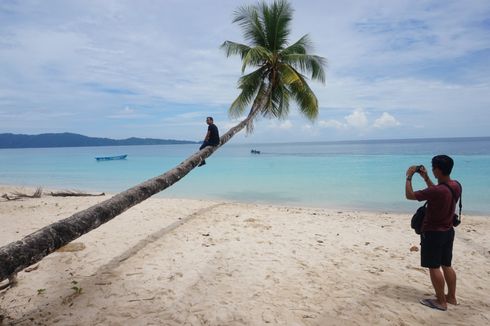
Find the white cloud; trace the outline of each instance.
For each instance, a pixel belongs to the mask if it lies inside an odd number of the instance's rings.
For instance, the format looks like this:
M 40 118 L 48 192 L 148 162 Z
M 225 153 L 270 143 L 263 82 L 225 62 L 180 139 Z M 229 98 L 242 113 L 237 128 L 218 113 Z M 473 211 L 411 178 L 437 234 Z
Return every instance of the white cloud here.
M 284 129 L 291 129 L 293 126 L 292 122 L 289 120 L 288 120 L 284 122 L 279 125 L 279 128 Z
M 400 125 L 400 122 L 395 119 L 395 117 L 386 112 L 383 112 L 383 113 L 379 118 L 374 121 L 373 127 L 378 128 L 386 128 L 398 126 Z
M 319 126 L 321 127 L 328 128 L 332 128 L 341 129 L 346 128 L 346 124 L 344 124 L 336 120 L 330 119 L 332 120 L 323 120 L 319 121 Z
M 366 131 L 371 130 L 374 128 L 379 129 L 399 126 L 400 122 L 392 115 L 384 111 L 381 116 L 374 120 L 373 124 L 370 124 L 367 114 L 362 108 L 356 109 L 350 114 L 344 117 L 345 123 L 334 119 L 327 120 L 323 120 L 319 121 L 319 126 L 323 128 L 331 128 L 339 130 L 362 130 Z
M 268 127 L 272 129 L 276 129 L 287 130 L 292 128 L 293 127 L 293 123 L 289 120 L 281 121 L 274 120 L 270 120 L 270 122 L 268 125 Z
M 347 126 L 351 126 L 355 128 L 363 128 L 367 126 L 368 124 L 368 119 L 363 109 L 355 109 L 353 113 L 345 117 L 346 122 Z
M 346 129 L 363 129 L 368 127 L 368 119 L 366 114 L 363 109 L 359 108 L 360 109 L 355 109 L 352 113 L 344 117 L 344 122 L 339 121 L 334 119 L 324 120 L 319 120 L 319 126 L 325 128 Z
M 140 113 L 133 109 L 128 106 L 125 107 L 125 108 L 114 114 L 108 116 L 108 118 L 117 119 L 135 119 L 145 117 L 149 116 L 146 114 Z

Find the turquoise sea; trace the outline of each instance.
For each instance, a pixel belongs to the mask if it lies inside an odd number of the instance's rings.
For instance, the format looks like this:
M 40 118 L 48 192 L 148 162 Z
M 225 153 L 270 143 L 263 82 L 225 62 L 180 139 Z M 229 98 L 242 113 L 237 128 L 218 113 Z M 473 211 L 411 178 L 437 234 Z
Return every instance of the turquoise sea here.
M 432 155 L 448 154 L 456 161 L 452 176 L 463 184 L 463 211 L 472 214 L 490 214 L 490 137 L 480 138 L 424 139 L 408 140 L 262 144 L 226 144 L 207 160 L 207 166 L 195 169 L 181 181 L 157 195 L 163 197 L 174 197 L 225 200 L 299 206 L 308 206 L 393 212 L 412 212 L 419 204 L 404 199 L 405 172 L 409 165 L 423 164 L 429 168 Z M 119 192 L 166 171 L 182 161 L 198 149 L 198 145 L 155 145 L 149 146 L 54 148 L 28 149 L 0 149 L 0 184 L 24 185 L 98 192 Z M 128 154 L 127 160 L 98 162 L 95 156 Z M 418 189 L 424 186 L 420 178 L 414 177 L 414 188 Z M 261 150 L 261 155 L 250 154 L 251 149 Z

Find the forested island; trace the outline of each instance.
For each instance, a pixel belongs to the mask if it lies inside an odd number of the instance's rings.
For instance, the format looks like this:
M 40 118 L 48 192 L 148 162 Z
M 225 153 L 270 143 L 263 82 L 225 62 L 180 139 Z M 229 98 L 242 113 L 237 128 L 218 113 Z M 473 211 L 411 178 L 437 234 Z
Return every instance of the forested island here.
M 183 140 L 165 139 L 141 138 L 137 138 L 133 137 L 119 140 L 115 139 L 91 137 L 73 133 L 48 133 L 36 135 L 15 134 L 9 133 L 2 133 L 0 136 L 0 148 L 36 148 L 59 147 L 111 146 L 145 145 L 157 145 L 180 144 L 195 144 L 200 142 Z

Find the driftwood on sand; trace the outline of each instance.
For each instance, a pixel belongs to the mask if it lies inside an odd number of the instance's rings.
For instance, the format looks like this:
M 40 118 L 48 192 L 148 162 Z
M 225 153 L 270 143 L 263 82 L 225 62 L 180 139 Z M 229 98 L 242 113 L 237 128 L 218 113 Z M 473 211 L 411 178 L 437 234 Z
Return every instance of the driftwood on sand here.
M 51 192 L 50 195 L 54 197 L 73 197 L 92 196 L 104 196 L 105 194 L 106 193 L 95 194 L 91 194 L 78 191 L 63 191 L 59 192 Z
M 41 198 L 43 192 L 42 187 L 38 187 L 35 192 L 31 195 L 25 193 L 19 192 L 13 192 L 11 195 L 7 194 L 2 195 L 2 198 L 4 198 L 8 200 L 8 201 L 13 200 L 18 200 L 22 198 Z
M 41 198 L 43 194 L 43 191 L 41 187 L 38 187 L 32 195 L 25 193 L 17 191 L 10 194 L 4 194 L 0 196 L 8 201 L 19 200 L 25 198 Z M 67 197 L 98 196 L 104 196 L 105 193 L 96 194 L 92 194 L 79 191 L 64 190 L 66 191 L 50 192 L 49 195 L 55 197 Z

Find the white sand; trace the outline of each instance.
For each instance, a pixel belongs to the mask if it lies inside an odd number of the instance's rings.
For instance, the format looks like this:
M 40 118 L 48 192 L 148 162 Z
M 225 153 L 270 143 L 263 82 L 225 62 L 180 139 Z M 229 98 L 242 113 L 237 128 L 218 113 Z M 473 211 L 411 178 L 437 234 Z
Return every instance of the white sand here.
M 325 325 L 490 325 L 490 216 L 466 216 L 457 231 L 453 264 L 458 274 L 458 306 L 450 306 L 447 312 L 432 310 L 418 303 L 419 298 L 433 296 L 427 270 L 419 267 L 419 252 L 409 251 L 412 246 L 418 246 L 419 239 L 409 227 L 410 216 L 397 214 L 338 211 L 309 208 L 294 208 L 236 203 L 154 198 L 134 207 L 108 223 L 74 241 L 86 247 L 79 251 L 54 253 L 42 260 L 36 270 L 18 273 L 19 285 L 0 292 L 0 305 L 6 324 L 29 325 Z M 109 197 L 92 197 L 64 198 L 45 196 L 41 198 L 16 201 L 0 200 L 0 246 L 6 245 L 54 221 L 67 217 Z M 13 187 L 0 187 L 0 195 L 13 191 Z

